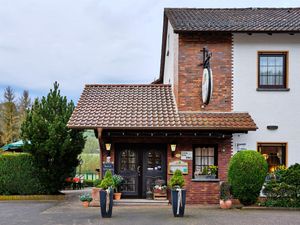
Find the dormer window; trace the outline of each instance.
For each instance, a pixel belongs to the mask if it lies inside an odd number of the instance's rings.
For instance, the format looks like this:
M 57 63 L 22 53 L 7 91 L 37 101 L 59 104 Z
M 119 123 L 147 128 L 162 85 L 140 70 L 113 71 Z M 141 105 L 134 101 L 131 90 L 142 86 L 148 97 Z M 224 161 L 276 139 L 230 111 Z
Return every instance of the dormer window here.
M 258 89 L 272 90 L 281 89 L 286 89 L 287 87 L 287 52 L 259 52 L 258 55 Z

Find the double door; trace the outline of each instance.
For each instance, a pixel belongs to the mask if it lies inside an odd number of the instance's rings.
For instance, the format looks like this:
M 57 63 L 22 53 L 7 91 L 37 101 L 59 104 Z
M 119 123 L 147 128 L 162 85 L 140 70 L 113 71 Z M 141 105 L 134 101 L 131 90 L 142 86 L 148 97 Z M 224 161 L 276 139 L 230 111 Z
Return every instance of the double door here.
M 116 173 L 117 173 L 124 177 L 125 181 L 121 188 L 122 196 L 127 197 L 146 198 L 146 191 L 152 191 L 154 185 L 156 180 L 162 180 L 166 181 L 166 146 L 157 144 L 117 144 L 115 150 L 116 148 L 116 165 L 115 163 Z

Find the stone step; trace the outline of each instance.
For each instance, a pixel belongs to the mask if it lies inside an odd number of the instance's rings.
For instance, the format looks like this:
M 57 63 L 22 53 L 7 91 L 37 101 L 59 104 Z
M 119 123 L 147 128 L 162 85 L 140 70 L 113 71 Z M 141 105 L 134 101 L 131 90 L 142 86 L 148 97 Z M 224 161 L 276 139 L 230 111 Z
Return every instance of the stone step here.
M 122 199 L 120 200 L 114 200 L 114 206 L 141 206 L 139 205 L 146 206 L 168 206 L 169 202 L 168 200 L 157 200 L 139 199 Z

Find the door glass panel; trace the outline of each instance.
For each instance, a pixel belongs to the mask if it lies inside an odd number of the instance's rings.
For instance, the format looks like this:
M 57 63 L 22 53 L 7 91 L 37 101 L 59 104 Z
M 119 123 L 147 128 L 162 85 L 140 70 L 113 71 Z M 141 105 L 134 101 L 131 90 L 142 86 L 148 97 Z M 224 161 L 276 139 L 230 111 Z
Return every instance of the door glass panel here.
M 126 149 L 121 152 L 120 165 L 120 171 L 124 171 L 128 170 L 131 171 L 135 171 L 136 169 L 137 159 L 136 152 Z
M 149 151 L 147 154 L 147 170 L 150 171 L 158 171 L 162 170 L 162 153 L 159 151 L 158 151 L 152 150 L 154 151 Z
M 124 182 L 122 186 L 121 187 L 121 191 L 132 192 L 136 192 L 136 178 L 134 177 L 124 177 Z

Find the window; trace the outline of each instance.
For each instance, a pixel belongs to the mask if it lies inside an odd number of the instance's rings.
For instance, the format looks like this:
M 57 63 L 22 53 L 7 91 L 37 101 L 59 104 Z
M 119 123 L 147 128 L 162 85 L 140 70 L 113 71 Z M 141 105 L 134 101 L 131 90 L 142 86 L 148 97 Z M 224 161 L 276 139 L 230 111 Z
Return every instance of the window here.
M 286 67 L 287 57 L 287 53 L 272 53 L 260 52 L 258 55 L 259 59 L 258 60 L 259 65 L 258 66 L 258 88 L 265 89 L 282 89 L 287 88 L 287 71 Z
M 275 170 L 278 166 L 282 165 L 286 166 L 286 144 L 284 143 L 259 143 L 258 146 L 258 150 L 265 158 L 268 164 L 268 168 L 269 172 L 271 172 Z
M 194 148 L 194 160 L 193 169 L 194 179 L 195 177 L 195 173 L 202 174 L 204 169 L 208 167 L 209 166 L 213 165 L 217 166 L 218 165 L 217 160 L 217 155 L 218 155 L 216 146 L 206 146 L 204 147 L 198 147 Z

